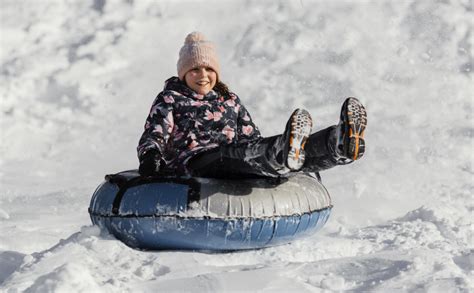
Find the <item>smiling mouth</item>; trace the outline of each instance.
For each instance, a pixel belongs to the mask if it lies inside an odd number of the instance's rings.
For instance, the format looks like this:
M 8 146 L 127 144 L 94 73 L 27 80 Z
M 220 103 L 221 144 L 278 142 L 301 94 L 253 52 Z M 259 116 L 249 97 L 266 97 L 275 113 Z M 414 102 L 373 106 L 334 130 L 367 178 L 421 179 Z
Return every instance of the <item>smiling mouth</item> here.
M 200 86 L 204 86 L 210 83 L 208 82 L 197 82 L 196 84 Z

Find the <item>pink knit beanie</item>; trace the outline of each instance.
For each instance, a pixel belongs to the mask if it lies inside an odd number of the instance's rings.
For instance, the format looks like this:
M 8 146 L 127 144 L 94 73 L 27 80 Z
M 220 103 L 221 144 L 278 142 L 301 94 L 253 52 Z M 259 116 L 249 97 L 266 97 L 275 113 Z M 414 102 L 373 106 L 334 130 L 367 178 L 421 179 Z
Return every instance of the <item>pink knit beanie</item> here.
M 178 77 L 183 80 L 186 73 L 190 70 L 198 66 L 206 66 L 212 68 L 216 72 L 217 76 L 217 80 L 219 80 L 220 72 L 220 68 L 216 51 L 215 47 L 213 43 L 207 40 L 203 34 L 199 32 L 193 32 L 188 34 L 186 38 L 183 46 L 180 50 L 177 65 Z

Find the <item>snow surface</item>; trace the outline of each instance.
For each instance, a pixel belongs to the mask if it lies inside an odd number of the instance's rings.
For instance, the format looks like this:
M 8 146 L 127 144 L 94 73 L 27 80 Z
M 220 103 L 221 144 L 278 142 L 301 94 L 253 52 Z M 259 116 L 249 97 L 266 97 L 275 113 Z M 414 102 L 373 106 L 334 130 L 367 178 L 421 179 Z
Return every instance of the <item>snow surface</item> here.
M 473 4 L 471 0 L 337 1 L 144 1 L 0 0 L 1 40 L 0 251 L 0 292 L 163 292 L 180 291 L 203 292 L 247 291 L 270 292 L 317 292 L 347 290 L 361 291 L 460 292 L 474 291 L 473 273 L 473 139 L 474 135 L 472 66 L 473 46 Z M 195 30 L 202 31 L 217 44 L 220 55 L 223 79 L 240 96 L 265 136 L 281 132 L 289 115 L 295 107 L 305 107 L 312 113 L 318 130 L 337 122 L 340 105 L 346 96 L 357 96 L 368 109 L 367 150 L 364 159 L 351 165 L 326 171 L 321 175 L 335 206 L 327 226 L 317 235 L 285 246 L 245 252 L 218 254 L 191 252 L 143 252 L 131 249 L 91 225 L 87 212 L 90 196 L 105 174 L 138 167 L 135 149 L 151 104 L 166 78 L 176 74 L 176 59 L 186 34 Z

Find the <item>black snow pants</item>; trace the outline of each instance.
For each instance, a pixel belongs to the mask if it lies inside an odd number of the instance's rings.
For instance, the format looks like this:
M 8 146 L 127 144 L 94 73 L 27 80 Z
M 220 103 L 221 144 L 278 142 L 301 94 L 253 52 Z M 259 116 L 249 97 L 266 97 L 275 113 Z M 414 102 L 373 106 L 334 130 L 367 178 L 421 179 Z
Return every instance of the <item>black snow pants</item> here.
M 282 135 L 277 135 L 271 137 L 263 138 L 256 141 L 245 143 L 224 145 L 198 154 L 189 160 L 187 164 L 188 171 L 193 176 L 199 177 L 222 178 L 241 178 L 278 177 L 285 173 L 285 169 L 283 159 L 284 139 Z M 342 164 L 336 158 L 334 150 L 330 145 L 335 145 L 335 130 L 336 126 L 332 126 L 310 135 L 305 146 L 305 162 L 300 172 L 314 173 Z

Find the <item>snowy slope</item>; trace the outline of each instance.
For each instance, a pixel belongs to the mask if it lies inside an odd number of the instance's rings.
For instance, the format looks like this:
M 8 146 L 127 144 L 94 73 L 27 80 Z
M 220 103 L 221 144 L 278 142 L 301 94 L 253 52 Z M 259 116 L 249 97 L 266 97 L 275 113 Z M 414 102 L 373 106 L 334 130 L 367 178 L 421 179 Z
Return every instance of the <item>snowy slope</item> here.
M 474 290 L 473 275 L 473 140 L 474 134 L 472 64 L 472 1 L 306 1 L 140 1 L 2 0 L 0 12 L 1 71 L 0 102 L 0 292 L 45 292 L 184 291 L 201 292 L 246 291 L 317 292 L 326 290 L 464 292 Z M 321 175 L 335 206 L 327 226 L 316 236 L 284 246 L 255 251 L 224 254 L 211 254 L 184 252 L 140 252 L 129 248 L 91 226 L 87 211 L 90 196 L 105 174 L 138 167 L 135 148 L 151 103 L 167 78 L 175 73 L 177 55 L 186 34 L 195 30 L 202 31 L 217 44 L 221 60 L 222 78 L 240 96 L 265 136 L 282 131 L 289 113 L 296 107 L 305 107 L 312 113 L 317 130 L 338 122 L 339 106 L 346 96 L 357 96 L 368 108 L 367 152 L 364 159 L 351 165 L 326 171 Z

